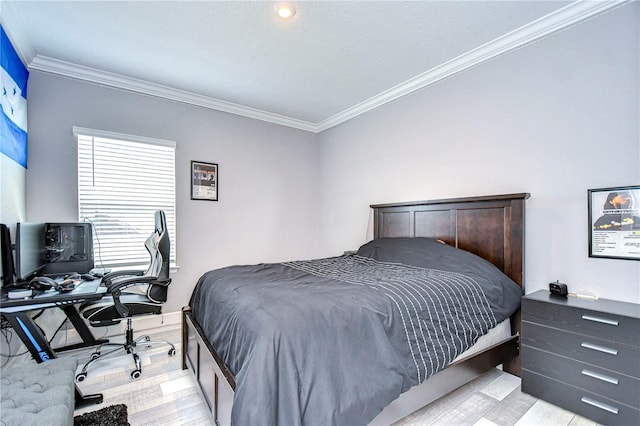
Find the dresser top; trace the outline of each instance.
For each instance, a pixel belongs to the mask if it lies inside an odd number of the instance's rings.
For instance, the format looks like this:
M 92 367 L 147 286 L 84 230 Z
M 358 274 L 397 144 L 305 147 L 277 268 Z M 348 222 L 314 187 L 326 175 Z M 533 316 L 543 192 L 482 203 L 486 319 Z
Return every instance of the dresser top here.
M 627 302 L 616 301 L 608 299 L 597 299 L 595 300 L 580 298 L 573 296 L 564 297 L 552 295 L 546 290 L 540 290 L 522 297 L 525 299 L 546 302 L 570 307 L 617 314 L 623 316 L 635 318 L 640 318 L 640 305 Z

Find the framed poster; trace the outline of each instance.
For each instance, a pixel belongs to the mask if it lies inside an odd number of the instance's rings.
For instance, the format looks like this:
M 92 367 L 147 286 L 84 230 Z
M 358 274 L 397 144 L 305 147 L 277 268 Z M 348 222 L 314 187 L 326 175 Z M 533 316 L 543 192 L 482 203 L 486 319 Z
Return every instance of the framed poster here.
M 191 200 L 199 200 L 218 201 L 218 164 L 193 161 L 191 161 Z
M 636 260 L 640 260 L 640 185 L 634 186 L 594 189 L 588 189 L 589 244 L 589 257 L 614 258 Z

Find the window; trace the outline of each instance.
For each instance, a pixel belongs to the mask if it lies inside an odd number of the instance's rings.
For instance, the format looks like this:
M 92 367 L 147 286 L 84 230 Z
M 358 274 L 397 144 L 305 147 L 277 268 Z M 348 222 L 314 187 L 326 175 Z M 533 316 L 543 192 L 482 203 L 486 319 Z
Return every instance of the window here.
M 171 264 L 175 265 L 176 256 L 175 231 L 175 142 L 133 136 L 74 127 L 73 131 L 78 143 L 78 178 L 79 220 L 92 222 L 94 229 L 94 253 L 96 266 L 108 268 L 128 266 L 148 265 L 149 255 L 144 246 L 145 241 L 154 229 L 154 212 L 159 209 L 165 211 L 171 244 Z

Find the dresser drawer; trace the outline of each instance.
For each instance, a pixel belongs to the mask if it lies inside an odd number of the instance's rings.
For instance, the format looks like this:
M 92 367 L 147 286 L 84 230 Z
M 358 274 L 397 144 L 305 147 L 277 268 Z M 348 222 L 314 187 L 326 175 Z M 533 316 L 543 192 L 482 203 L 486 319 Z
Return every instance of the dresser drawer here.
M 601 424 L 610 425 L 637 425 L 640 418 L 640 410 L 634 409 L 610 399 L 531 372 L 522 368 L 522 391 L 531 395 L 549 402 L 553 404 L 592 419 Z
M 541 324 L 599 338 L 620 342 L 640 348 L 640 319 L 592 310 L 568 306 L 562 303 L 560 297 L 556 303 L 550 303 L 537 300 L 532 300 L 525 297 L 522 301 L 522 320 Z
M 600 395 L 606 395 L 608 398 L 636 408 L 640 409 L 640 379 L 636 379 L 629 376 L 606 370 L 590 365 L 532 348 L 528 347 L 522 353 L 522 368 L 591 392 Z
M 522 346 L 527 347 L 524 351 L 534 348 L 540 349 L 613 371 L 640 378 L 640 349 L 632 347 L 616 342 L 572 333 L 523 321 L 521 325 Z

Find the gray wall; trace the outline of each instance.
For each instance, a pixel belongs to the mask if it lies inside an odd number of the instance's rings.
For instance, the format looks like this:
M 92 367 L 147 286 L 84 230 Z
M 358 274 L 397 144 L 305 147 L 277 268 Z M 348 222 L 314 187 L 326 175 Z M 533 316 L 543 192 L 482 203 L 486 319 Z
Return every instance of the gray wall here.
M 371 234 L 370 203 L 518 192 L 531 192 L 532 198 L 527 202 L 526 283 L 527 293 L 544 287 L 556 278 L 569 284 L 570 290 L 592 291 L 602 297 L 640 302 L 640 262 L 587 257 L 587 188 L 640 184 L 639 35 L 640 4 L 633 3 L 459 74 L 429 88 L 316 135 L 232 115 L 33 72 L 29 84 L 29 168 L 27 174 L 27 220 L 77 220 L 75 140 L 70 127 L 79 126 L 177 141 L 177 246 L 180 271 L 175 274 L 167 312 L 185 305 L 196 280 L 204 271 L 225 265 L 335 255 L 363 244 Z M 190 201 L 189 196 L 189 160 L 220 163 L 220 202 Z
M 320 253 L 327 254 L 358 247 L 372 232 L 368 205 L 375 203 L 523 192 L 530 192 L 533 196 L 527 203 L 525 282 L 527 292 L 538 290 L 557 279 L 568 284 L 570 291 L 586 290 L 607 298 L 640 302 L 640 261 L 588 258 L 587 189 L 640 184 L 639 37 L 640 5 L 636 2 L 473 68 L 415 94 L 320 134 Z
M 177 241 L 172 242 L 177 249 L 179 271 L 174 275 L 165 312 L 176 311 L 188 303 L 190 294 L 199 276 L 208 270 L 232 264 L 251 263 L 313 257 L 317 250 L 317 166 L 318 148 L 314 134 L 202 108 L 85 83 L 32 71 L 29 83 L 29 149 L 27 179 L 27 220 L 32 221 L 78 221 L 77 188 L 77 147 L 71 128 L 77 126 L 176 141 L 176 167 Z M 190 200 L 190 160 L 219 163 L 219 202 Z
M 10 226 L 10 231 L 13 235 L 15 231 L 15 223 L 22 221 L 26 218 L 26 169 L 4 154 L 0 154 L 0 223 Z

